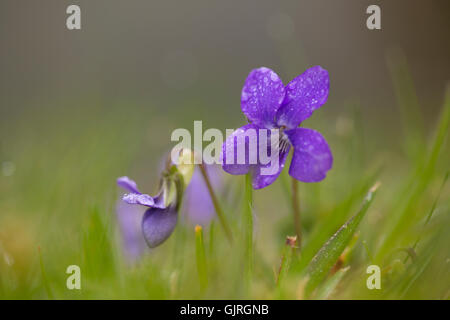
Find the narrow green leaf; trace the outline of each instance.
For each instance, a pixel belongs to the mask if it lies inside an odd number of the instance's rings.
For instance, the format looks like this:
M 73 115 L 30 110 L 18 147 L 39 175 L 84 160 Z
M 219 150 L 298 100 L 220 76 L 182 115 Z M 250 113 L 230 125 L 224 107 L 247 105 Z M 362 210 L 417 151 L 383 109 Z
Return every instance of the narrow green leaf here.
M 314 289 L 324 280 L 328 273 L 351 240 L 367 210 L 373 201 L 377 189 L 379 185 L 377 182 L 370 190 L 367 195 L 359 212 L 349 220 L 324 244 L 311 261 L 307 269 L 308 282 L 305 289 L 305 293 L 306 297 L 310 296 Z
M 431 208 L 424 223 L 424 228 L 426 227 L 434 213 L 438 202 L 445 185 L 447 181 L 449 176 L 449 172 L 447 172 L 442 183 L 440 188 L 435 199 Z M 414 252 L 417 247 L 417 246 L 421 239 L 423 233 L 419 233 L 418 237 L 411 249 Z M 412 257 L 411 255 L 407 255 L 407 256 L 404 261 L 405 264 L 411 256 Z
M 390 228 L 386 232 L 387 235 L 378 252 L 375 258 L 375 261 L 380 261 L 385 254 L 393 247 L 397 246 L 403 230 L 407 230 L 413 223 L 417 222 L 417 216 L 419 213 L 415 208 L 418 200 L 420 199 L 427 187 L 434 177 L 436 166 L 446 138 L 448 135 L 450 124 L 450 86 L 448 86 L 446 90 L 444 105 L 439 120 L 434 138 L 431 145 L 431 148 L 427 154 L 427 160 L 423 168 L 418 173 L 415 185 L 411 186 L 407 186 L 409 197 L 406 204 L 399 213 L 397 220 L 393 223 L 389 224 Z
M 278 299 L 286 299 L 286 284 L 288 283 L 287 278 L 291 265 L 293 259 L 295 255 L 297 248 L 297 236 L 287 236 L 286 239 L 285 244 L 283 248 L 281 257 L 280 264 L 276 278 L 276 286 L 275 297 Z
M 319 287 L 315 296 L 315 299 L 322 300 L 330 299 L 329 298 L 333 293 L 337 287 L 344 276 L 350 268 L 351 267 L 347 267 L 339 270 L 328 279 L 327 279 L 323 285 Z
M 283 251 L 280 264 L 279 271 L 278 269 L 277 287 L 281 286 L 289 271 L 293 256 L 297 247 L 297 237 L 295 236 L 291 237 L 291 236 L 286 237 L 286 242 Z
M 383 168 L 379 167 L 369 175 L 358 183 L 358 185 L 351 190 L 349 195 L 336 205 L 332 212 L 327 217 L 327 223 L 316 226 L 308 237 L 308 241 L 304 243 L 302 248 L 299 262 L 297 265 L 293 265 L 297 272 L 303 272 L 311 261 L 322 245 L 347 219 L 348 214 L 355 206 L 366 193 L 368 188 L 370 188 L 378 178 Z

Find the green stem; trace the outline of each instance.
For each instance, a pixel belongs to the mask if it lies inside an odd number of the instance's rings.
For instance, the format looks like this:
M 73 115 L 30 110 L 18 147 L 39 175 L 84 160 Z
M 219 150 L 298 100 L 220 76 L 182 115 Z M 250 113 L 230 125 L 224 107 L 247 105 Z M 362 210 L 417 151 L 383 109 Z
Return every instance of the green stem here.
M 205 168 L 204 164 L 200 164 L 199 167 L 201 171 L 203 177 L 207 186 L 207 188 L 214 206 L 216 213 L 228 239 L 231 244 L 233 241 L 232 233 L 230 228 L 225 218 L 225 216 L 216 196 L 213 188 Z
M 294 225 L 295 231 L 297 238 L 297 248 L 301 248 L 302 237 L 301 236 L 301 220 L 300 207 L 300 203 L 298 193 L 298 182 L 299 181 L 294 178 L 292 178 L 292 204 L 294 219 Z
M 245 252 L 245 276 L 246 280 L 247 288 L 249 288 L 251 282 L 253 266 L 253 202 L 253 194 L 251 174 L 247 174 L 245 177 L 244 205 L 244 230 Z
M 195 231 L 196 249 L 196 253 L 197 267 L 200 285 L 202 289 L 206 288 L 208 280 L 206 259 L 204 243 L 203 238 L 203 231 L 201 226 L 196 224 Z

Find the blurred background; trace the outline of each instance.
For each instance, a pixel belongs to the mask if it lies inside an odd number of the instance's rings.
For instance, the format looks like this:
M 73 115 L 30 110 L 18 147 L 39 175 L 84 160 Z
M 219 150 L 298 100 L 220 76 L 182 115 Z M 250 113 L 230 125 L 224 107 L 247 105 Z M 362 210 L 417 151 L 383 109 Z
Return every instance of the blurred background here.
M 3 276 L 0 291 L 3 297 L 45 298 L 37 248 L 41 247 L 47 263 L 47 278 L 63 279 L 66 264 L 88 263 L 85 249 L 93 212 L 97 212 L 106 225 L 115 230 L 114 209 L 119 194 L 114 179 L 125 174 L 137 180 L 142 190 L 152 194 L 155 190 L 162 158 L 174 144 L 170 140 L 170 133 L 177 128 L 193 129 L 193 120 L 203 120 L 203 128 L 236 128 L 244 124 L 245 119 L 240 109 L 240 90 L 249 71 L 264 65 L 277 72 L 285 83 L 311 66 L 320 65 L 329 71 L 331 86 L 329 100 L 304 126 L 320 130 L 329 142 L 335 156 L 335 164 L 326 181 L 317 185 L 301 185 L 300 190 L 306 237 L 317 228 L 317 213 L 323 218 L 333 215 L 333 208 L 348 196 L 354 200 L 321 236 L 325 241 L 359 204 L 360 198 L 353 199 L 349 190 L 366 187 L 366 178 L 382 166 L 381 181 L 392 189 L 386 191 L 383 204 L 367 220 L 368 228 L 380 225 L 394 209 L 387 205 L 397 197 L 392 190 L 415 179 L 410 173 L 426 154 L 423 148 L 435 133 L 450 76 L 450 2 L 446 0 L 353 1 L 349 0 L 283 1 L 256 0 L 244 1 L 166 1 L 151 0 L 43 1 L 2 0 L 0 6 L 0 251 L 4 249 L 4 261 L 15 260 L 14 276 Z M 255 194 L 259 245 L 267 262 L 276 265 L 283 238 L 292 231 L 289 204 L 285 199 L 281 181 Z M 427 198 L 416 205 L 417 210 L 426 212 L 433 202 L 448 166 L 448 148 L 446 144 L 428 184 L 422 190 Z M 81 7 L 81 30 L 68 31 L 66 27 L 66 7 L 75 3 Z M 371 4 L 381 5 L 381 29 L 372 31 L 366 28 L 366 8 Z M 155 289 L 135 297 L 202 297 L 189 293 L 169 294 L 164 289 L 164 275 Z M 365 240 L 374 248 L 381 246 L 377 230 Z M 117 297 L 91 287 L 87 297 Z M 408 229 L 409 235 L 395 241 L 410 243 L 415 236 L 416 229 Z M 64 279 L 58 290 L 61 297 L 79 297 L 64 290 Z M 163 262 L 167 250 L 161 248 L 155 255 Z M 226 289 L 218 293 L 218 297 L 234 297 Z M 448 187 L 442 196 L 448 209 Z M 444 297 L 448 289 L 442 288 L 435 296 Z M 411 297 L 423 297 L 423 287 Z

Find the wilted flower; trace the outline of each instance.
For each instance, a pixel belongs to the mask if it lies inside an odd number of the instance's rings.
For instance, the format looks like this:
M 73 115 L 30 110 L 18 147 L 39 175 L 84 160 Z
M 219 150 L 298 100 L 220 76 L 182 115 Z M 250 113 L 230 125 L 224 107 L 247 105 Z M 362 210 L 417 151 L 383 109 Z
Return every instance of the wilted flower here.
M 145 243 L 152 248 L 157 246 L 166 240 L 172 233 L 177 223 L 180 204 L 183 198 L 184 211 L 190 223 L 206 225 L 214 216 L 214 207 L 211 200 L 207 195 L 208 191 L 199 171 L 193 164 L 193 152 L 186 149 L 178 150 L 177 164 L 172 163 L 169 157 L 165 158 L 165 169 L 162 169 L 162 178 L 159 193 L 154 197 L 141 193 L 135 182 L 127 177 L 121 177 L 117 179 L 117 184 L 127 192 L 118 203 L 116 209 L 125 255 L 131 261 L 138 259 L 144 251 Z M 213 165 L 207 167 L 213 185 L 219 188 L 221 184 L 220 173 Z
M 158 195 L 154 197 L 140 192 L 135 182 L 127 177 L 118 178 L 117 184 L 129 192 L 123 196 L 122 200 L 129 205 L 139 205 L 148 208 L 143 215 L 141 224 L 143 236 L 148 246 L 152 248 L 161 244 L 172 234 L 177 222 L 179 206 L 184 188 L 182 180 L 175 169 L 162 174 L 163 176 L 161 186 Z M 135 251 L 139 254 L 139 243 L 136 239 L 136 228 L 132 218 L 128 219 L 122 215 L 132 214 L 136 215 L 135 212 L 124 210 L 123 212 L 119 212 L 120 216 L 119 218 L 126 248 L 131 248 L 131 255 Z
M 138 259 L 144 251 L 146 242 L 151 247 L 157 246 L 170 236 L 177 222 L 177 213 L 170 205 L 166 208 L 163 203 L 162 195 L 152 197 L 139 191 L 135 182 L 127 177 L 122 177 L 117 179 L 117 184 L 129 193 L 125 194 L 118 203 L 116 207 L 118 221 L 126 256 L 131 261 Z M 186 216 L 188 222 L 194 224 L 207 225 L 215 216 L 215 211 L 205 183 L 197 167 L 193 172 L 192 178 L 183 195 L 183 212 Z M 206 166 L 212 183 L 215 188 L 220 189 L 222 185 L 221 173 L 214 165 Z
M 284 166 L 290 147 L 293 146 L 294 150 L 292 161 L 289 170 L 289 174 L 296 179 L 305 182 L 318 182 L 325 178 L 327 171 L 331 169 L 333 160 L 329 146 L 321 134 L 315 130 L 303 128 L 297 128 L 303 121 L 311 116 L 313 111 L 321 107 L 327 101 L 329 90 L 329 81 L 328 72 L 319 66 L 315 66 L 293 79 L 286 87 L 274 71 L 264 67 L 251 71 L 246 80 L 241 95 L 241 109 L 248 119 L 250 123 L 234 131 L 223 144 L 223 169 L 228 173 L 238 175 L 251 173 L 253 188 L 258 189 L 263 188 L 273 183 L 279 175 Z M 258 149 L 260 144 L 259 137 L 261 129 L 280 129 L 279 143 L 275 146 L 267 143 L 267 154 L 271 155 L 273 151 L 278 151 L 279 159 L 279 168 L 274 174 L 268 175 L 261 174 L 261 168 L 267 167 L 271 164 L 261 164 L 258 151 L 258 160 L 255 165 L 249 162 L 249 143 L 245 133 L 250 129 L 255 130 L 258 138 Z M 236 164 L 236 160 L 227 162 L 226 153 L 227 148 L 233 150 L 236 157 L 240 141 L 245 144 L 246 158 L 243 164 Z M 272 131 L 267 130 L 269 140 Z

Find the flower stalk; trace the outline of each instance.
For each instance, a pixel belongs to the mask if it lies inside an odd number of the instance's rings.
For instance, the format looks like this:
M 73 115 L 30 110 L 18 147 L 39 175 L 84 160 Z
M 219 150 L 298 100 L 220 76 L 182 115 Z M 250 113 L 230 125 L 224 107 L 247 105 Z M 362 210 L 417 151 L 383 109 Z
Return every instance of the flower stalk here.
M 220 223 L 223 228 L 225 232 L 225 234 L 230 243 L 234 242 L 233 241 L 232 233 L 230 228 L 227 222 L 223 211 L 219 203 L 206 170 L 204 164 L 199 164 L 199 168 L 207 186 L 208 191 L 210 196 L 217 215 Z
M 253 199 L 252 178 L 250 174 L 245 175 L 244 205 L 244 213 L 243 217 L 244 221 L 243 225 L 244 229 L 244 235 L 245 251 L 244 255 L 245 259 L 245 275 L 247 286 L 248 287 L 251 282 L 253 267 L 253 209 Z
M 301 219 L 300 204 L 298 192 L 298 182 L 299 181 L 294 178 L 292 178 L 292 204 L 294 220 L 294 225 L 295 231 L 297 238 L 297 247 L 301 249 L 301 239 L 302 241 L 301 232 Z

